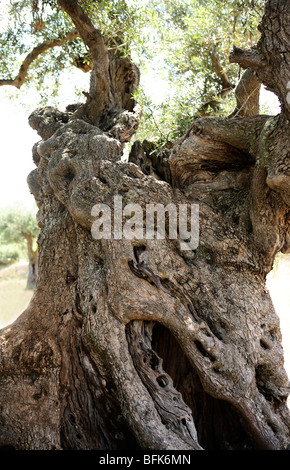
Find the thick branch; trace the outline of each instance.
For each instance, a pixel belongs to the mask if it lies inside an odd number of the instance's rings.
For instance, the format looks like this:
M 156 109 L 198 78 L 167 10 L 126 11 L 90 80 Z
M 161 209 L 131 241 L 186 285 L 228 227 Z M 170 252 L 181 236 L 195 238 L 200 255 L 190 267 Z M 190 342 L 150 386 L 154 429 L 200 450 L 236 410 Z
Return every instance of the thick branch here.
M 240 117 L 247 117 L 257 115 L 259 114 L 259 101 L 261 84 L 257 78 L 256 74 L 252 69 L 248 68 L 242 76 L 236 88 L 235 93 L 237 105 L 235 110 L 229 117 L 239 116 Z M 222 89 L 219 95 L 222 99 L 226 98 L 231 91 L 235 86 L 231 84 L 227 76 L 219 62 L 214 50 L 211 54 L 211 58 L 217 74 L 221 80 L 222 84 Z M 204 104 L 199 110 L 197 114 L 199 116 L 207 116 L 211 114 L 206 109 L 210 105 L 214 110 L 219 108 L 219 100 L 213 100 Z
M 259 101 L 261 84 L 258 80 L 254 71 L 250 69 L 246 69 L 239 82 L 235 90 L 236 102 L 237 103 L 236 108 L 231 117 L 235 116 L 244 117 L 258 115 L 259 113 Z
M 266 67 L 267 63 L 265 57 L 254 48 L 250 50 L 245 50 L 234 46 L 231 54 L 229 59 L 230 63 L 238 63 L 241 67 L 245 69 L 250 68 L 256 71 L 260 70 L 262 68 Z
M 87 14 L 83 10 L 79 5 L 77 0 L 58 0 L 58 3 L 69 16 L 75 25 L 80 35 L 84 42 L 88 47 L 94 55 L 96 60 L 103 60 L 107 53 L 107 49 L 104 42 L 101 32 L 95 27 Z
M 267 0 L 263 17 L 259 29 L 261 32 L 261 38 L 256 46 L 249 50 L 245 50 L 234 47 L 233 51 L 230 56 L 230 62 L 237 63 L 244 69 L 249 68 L 257 72 L 258 79 L 271 91 L 277 95 L 281 103 L 281 110 L 287 114 L 288 120 L 290 116 L 290 103 L 287 97 L 289 78 L 289 65 L 290 61 L 289 44 L 290 4 L 288 0 Z
M 211 118 L 196 120 L 187 134 L 187 136 L 191 136 L 195 135 L 202 136 L 209 136 L 216 143 L 221 142 L 250 155 L 255 159 L 258 149 L 259 141 L 255 136 L 260 135 L 269 117 L 266 115 L 262 115 L 245 118 L 235 119 L 234 121 L 221 118 Z
M 110 99 L 110 85 L 109 62 L 108 50 L 101 33 L 93 24 L 89 17 L 79 5 L 77 0 L 58 0 L 58 3 L 67 14 L 68 14 L 75 25 L 82 39 L 91 51 L 93 67 L 91 78 L 91 84 L 89 97 L 85 112 L 89 121 L 95 124 L 99 123 L 103 110 L 109 105 Z
M 38 58 L 38 56 L 50 49 L 56 47 L 63 45 L 66 41 L 71 41 L 80 36 L 77 30 L 72 30 L 65 34 L 64 38 L 57 38 L 53 39 L 49 42 L 42 43 L 37 46 L 27 55 L 20 68 L 17 76 L 13 79 L 4 79 L 0 80 L 0 86 L 5 86 L 7 85 L 14 86 L 19 89 L 25 81 L 28 71 L 30 64 Z

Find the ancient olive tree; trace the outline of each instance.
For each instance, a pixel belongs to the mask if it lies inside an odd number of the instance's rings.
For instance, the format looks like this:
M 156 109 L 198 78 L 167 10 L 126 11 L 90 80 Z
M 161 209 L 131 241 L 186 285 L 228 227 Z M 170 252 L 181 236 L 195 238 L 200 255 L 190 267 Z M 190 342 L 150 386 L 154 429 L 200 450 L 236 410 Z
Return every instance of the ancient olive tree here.
M 149 143 L 134 142 L 128 162 L 122 161 L 123 148 L 137 129 L 141 110 L 132 98 L 139 81 L 138 70 L 131 61 L 110 48 L 77 0 L 58 0 L 58 4 L 72 20 L 78 33 L 90 52 L 92 67 L 90 89 L 85 103 L 68 107 L 64 113 L 52 107 L 38 108 L 28 119 L 41 138 L 32 151 L 36 167 L 27 181 L 39 208 L 39 274 L 37 288 L 28 309 L 11 325 L 1 331 L 0 446 L 22 449 L 285 449 L 289 443 L 290 417 L 286 402 L 289 391 L 288 377 L 284 369 L 279 322 L 264 282 L 277 252 L 290 250 L 290 184 L 289 135 L 290 101 L 288 97 L 290 65 L 290 5 L 288 0 L 267 0 L 259 28 L 261 36 L 256 46 L 246 50 L 235 47 L 229 59 L 246 70 L 237 92 L 237 108 L 243 111 L 227 118 L 205 117 L 195 119 L 185 135 L 171 149 L 153 153 Z M 91 233 L 97 216 L 92 208 L 99 203 L 112 208 L 118 199 L 124 205 L 137 204 L 145 211 L 148 204 L 199 205 L 199 244 L 192 250 L 182 250 L 180 240 L 166 232 L 165 238 L 123 237 L 119 233 L 96 240 Z M 253 81 L 263 83 L 279 97 L 282 112 L 276 116 L 257 115 L 257 97 L 250 85 Z M 123 213 L 123 224 L 128 220 L 128 213 Z

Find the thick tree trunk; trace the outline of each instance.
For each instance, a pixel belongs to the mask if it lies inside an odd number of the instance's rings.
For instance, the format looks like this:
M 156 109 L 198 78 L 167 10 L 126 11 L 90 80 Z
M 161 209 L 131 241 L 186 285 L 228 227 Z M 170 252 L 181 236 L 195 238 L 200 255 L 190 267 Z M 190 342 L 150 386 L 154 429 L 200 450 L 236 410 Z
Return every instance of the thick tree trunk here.
M 37 288 L 29 307 L 14 324 L 1 331 L 0 446 L 21 449 L 169 449 L 187 450 L 214 449 L 286 449 L 290 436 L 290 417 L 286 402 L 289 392 L 288 378 L 284 369 L 279 321 L 265 286 L 265 278 L 278 251 L 289 252 L 289 197 L 289 129 L 286 97 L 282 114 L 276 117 L 248 116 L 228 119 L 202 118 L 195 121 L 192 127 L 165 158 L 153 158 L 141 144 L 135 144 L 129 163 L 121 162 L 123 143 L 129 139 L 138 124 L 138 112 L 127 96 L 137 82 L 135 69 L 127 60 L 110 57 L 108 95 L 95 101 L 92 108 L 87 104 L 73 113 L 61 113 L 52 108 L 36 110 L 29 121 L 43 139 L 33 151 L 37 167 L 29 176 L 29 185 L 38 205 L 42 227 L 39 239 L 39 274 Z M 92 237 L 92 207 L 99 202 L 114 207 L 114 196 L 122 196 L 122 204 L 139 204 L 144 211 L 147 204 L 198 204 L 200 241 L 195 250 L 181 250 L 180 239 L 156 239 L 115 237 L 97 240 Z M 269 0 L 262 26 L 274 12 L 282 30 L 289 22 L 289 2 Z M 260 58 L 264 52 L 257 51 L 264 68 L 273 66 L 271 57 Z M 284 65 L 289 67 L 289 43 L 283 43 L 288 48 Z M 92 88 L 101 86 L 96 74 Z M 106 60 L 99 72 L 106 74 Z M 73 18 L 79 11 L 67 9 Z M 81 35 L 83 24 L 76 23 Z M 60 5 L 76 4 L 62 0 Z

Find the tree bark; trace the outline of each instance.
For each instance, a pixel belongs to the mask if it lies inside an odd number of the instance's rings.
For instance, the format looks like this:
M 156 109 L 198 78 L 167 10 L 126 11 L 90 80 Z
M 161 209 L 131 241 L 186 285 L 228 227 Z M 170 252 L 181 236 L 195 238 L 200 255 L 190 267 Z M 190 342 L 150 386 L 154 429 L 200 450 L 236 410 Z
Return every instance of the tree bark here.
M 60 4 L 71 16 L 84 40 L 92 41 L 93 76 L 88 102 L 76 111 L 62 113 L 52 108 L 37 110 L 29 119 L 42 138 L 33 152 L 37 167 L 28 177 L 29 185 L 38 205 L 42 228 L 39 238 L 39 277 L 36 291 L 28 308 L 14 323 L 1 331 L 0 446 L 18 449 L 165 449 L 190 450 L 213 449 L 287 449 L 290 435 L 290 418 L 287 402 L 289 383 L 284 367 L 279 321 L 264 282 L 278 251 L 290 252 L 289 124 L 286 94 L 280 116 L 252 116 L 229 118 L 203 118 L 196 120 L 187 134 L 176 143 L 162 167 L 163 158 L 154 158 L 137 144 L 128 162 L 121 161 L 123 146 L 138 126 L 138 112 L 128 97 L 137 80 L 137 72 L 128 60 L 108 55 L 101 39 L 76 2 L 60 0 Z M 157 239 L 115 237 L 97 240 L 92 237 L 92 207 L 99 202 L 113 208 L 115 196 L 122 196 L 123 205 L 138 203 L 144 211 L 147 204 L 199 204 L 199 245 L 193 250 L 181 250 L 180 240 L 168 237 Z M 262 35 L 257 52 L 233 54 L 237 58 L 252 56 L 243 62 L 246 67 L 253 66 L 261 80 L 273 72 L 278 80 L 272 84 L 280 99 L 284 81 L 277 78 L 275 56 L 267 40 L 268 34 L 284 48 L 284 61 L 279 60 L 281 77 L 289 73 L 289 43 L 286 35 L 276 33 L 288 29 L 290 9 L 287 0 L 268 0 L 261 25 Z M 279 28 L 267 28 L 269 17 L 279 21 Z M 145 173 L 141 161 L 144 156 L 151 162 Z M 104 85 L 102 96 L 94 97 L 95 91 Z M 93 50 L 101 42 L 97 54 Z M 98 60 L 102 64 L 96 73 Z

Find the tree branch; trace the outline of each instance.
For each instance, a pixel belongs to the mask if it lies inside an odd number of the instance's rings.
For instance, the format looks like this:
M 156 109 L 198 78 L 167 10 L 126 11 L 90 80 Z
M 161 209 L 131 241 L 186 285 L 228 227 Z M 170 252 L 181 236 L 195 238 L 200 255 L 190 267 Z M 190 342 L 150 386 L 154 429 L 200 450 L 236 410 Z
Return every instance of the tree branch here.
M 87 14 L 83 10 L 79 4 L 77 0 L 58 0 L 58 3 L 64 11 L 68 14 L 75 25 L 82 39 L 87 46 L 90 50 L 95 59 L 102 62 L 107 55 L 107 49 L 105 44 L 101 32 L 93 24 L 91 20 Z
M 265 85 L 267 89 L 275 93 L 279 98 L 281 105 L 281 111 L 287 115 L 288 121 L 290 118 L 290 101 L 288 100 L 289 66 L 290 61 L 289 42 L 290 6 L 289 0 L 267 0 L 263 16 L 259 28 L 261 32 L 261 37 L 256 46 L 249 50 L 244 50 L 234 47 L 233 51 L 230 56 L 230 63 L 238 63 L 243 69 L 250 68 L 256 72 L 259 80 Z
M 236 101 L 237 105 L 235 110 L 230 117 L 237 117 L 235 116 L 244 117 L 258 115 L 259 113 L 259 103 L 261 83 L 258 80 L 254 71 L 250 69 L 246 69 L 239 82 L 237 86 L 235 91 Z
M 219 61 L 216 53 L 215 46 L 210 55 L 215 71 L 217 75 L 220 79 L 222 84 L 222 90 L 218 93 L 219 99 L 214 98 L 202 104 L 202 105 L 195 114 L 200 117 L 203 116 L 208 116 L 212 114 L 212 109 L 215 113 L 219 110 L 220 106 L 220 99 L 225 99 L 231 91 L 235 87 L 229 80 L 227 75 L 223 69 Z
M 258 71 L 266 67 L 267 63 L 266 58 L 253 47 L 251 50 L 245 50 L 234 46 L 229 58 L 230 63 L 237 63 L 244 69 L 250 68 L 253 70 Z
M 49 42 L 45 42 L 38 45 L 27 55 L 22 64 L 20 68 L 17 76 L 13 79 L 0 79 L 0 86 L 5 86 L 7 85 L 14 86 L 19 89 L 25 81 L 28 71 L 29 67 L 33 61 L 37 59 L 37 57 L 52 48 L 63 45 L 66 41 L 71 41 L 80 36 L 77 30 L 72 30 L 65 34 L 64 38 L 57 38 L 53 39 Z
M 234 120 L 224 119 L 219 117 L 195 120 L 191 128 L 187 134 L 189 136 L 194 134 L 208 136 L 216 143 L 221 142 L 252 156 L 255 159 L 258 151 L 259 141 L 255 136 L 260 135 L 269 117 L 268 115 L 258 115 L 245 118 L 241 117 Z

